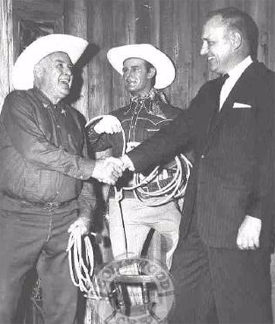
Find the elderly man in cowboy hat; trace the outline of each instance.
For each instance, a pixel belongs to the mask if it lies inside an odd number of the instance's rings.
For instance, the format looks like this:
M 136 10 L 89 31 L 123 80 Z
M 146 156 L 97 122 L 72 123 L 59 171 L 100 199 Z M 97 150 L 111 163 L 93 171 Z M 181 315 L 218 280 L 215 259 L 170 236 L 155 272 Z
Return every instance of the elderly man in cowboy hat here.
M 61 100 L 69 94 L 73 78 L 72 67 L 86 48 L 88 44 L 86 40 L 68 35 L 53 34 L 38 39 L 28 46 L 17 59 L 13 73 L 13 83 L 15 90 L 6 97 L 0 119 L 0 282 L 0 324 L 14 324 L 18 301 L 26 273 L 35 266 L 42 284 L 44 319 L 46 324 L 75 324 L 77 305 L 77 288 L 71 283 L 66 251 L 70 231 L 76 230 L 83 234 L 88 232 L 93 204 L 93 195 L 88 180 L 93 177 L 112 185 L 122 173 L 121 167 L 110 160 L 96 162 L 88 158 L 83 125 L 80 114 Z
M 181 110 L 169 104 L 164 94 L 161 90 L 169 86 L 175 78 L 175 68 L 168 56 L 155 47 L 149 44 L 133 44 L 113 48 L 108 51 L 107 57 L 113 68 L 121 74 L 127 91 L 131 94 L 130 104 L 111 112 L 98 121 L 91 122 L 88 128 L 89 141 L 94 150 L 99 151 L 112 148 L 112 155 L 116 157 L 122 154 L 124 141 L 126 145 L 126 151 L 130 150 L 159 130 L 162 126 L 166 125 L 179 114 Z M 114 192 L 111 187 L 109 198 L 109 214 L 110 236 L 114 257 L 125 256 L 140 256 L 143 250 L 145 241 L 152 227 L 166 238 L 165 250 L 166 266 L 170 268 L 173 254 L 178 242 L 178 232 L 181 216 L 179 208 L 175 200 L 158 206 L 148 206 L 135 197 L 134 190 L 124 191 L 124 196 L 119 205 L 114 196 Z M 129 172 L 124 174 L 117 184 L 116 189 L 132 186 L 133 173 Z M 163 172 L 161 180 L 168 180 L 168 172 Z M 124 140 L 121 133 L 122 128 L 125 135 Z

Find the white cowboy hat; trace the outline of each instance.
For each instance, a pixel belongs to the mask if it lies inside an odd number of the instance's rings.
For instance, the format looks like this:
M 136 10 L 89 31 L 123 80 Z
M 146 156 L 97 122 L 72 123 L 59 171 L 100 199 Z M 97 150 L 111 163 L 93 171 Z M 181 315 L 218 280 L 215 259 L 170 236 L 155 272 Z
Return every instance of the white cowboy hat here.
M 13 69 L 13 73 L 12 77 L 14 89 L 21 90 L 25 90 L 29 89 L 33 87 L 34 76 L 33 74 L 34 66 L 42 59 L 48 55 L 57 52 L 63 52 L 67 53 L 71 60 L 74 65 L 88 45 L 87 41 L 81 38 L 75 36 L 64 34 L 51 34 L 39 38 L 32 43 L 20 54 L 15 63 Z
M 133 58 L 139 58 L 147 61 L 153 65 L 157 69 L 155 88 L 157 89 L 161 89 L 165 88 L 171 84 L 174 80 L 175 76 L 175 68 L 172 62 L 169 57 L 151 44 L 134 44 L 130 45 L 126 45 L 112 48 L 108 51 L 107 56 L 108 59 L 113 68 L 123 75 L 123 64 L 126 59 Z

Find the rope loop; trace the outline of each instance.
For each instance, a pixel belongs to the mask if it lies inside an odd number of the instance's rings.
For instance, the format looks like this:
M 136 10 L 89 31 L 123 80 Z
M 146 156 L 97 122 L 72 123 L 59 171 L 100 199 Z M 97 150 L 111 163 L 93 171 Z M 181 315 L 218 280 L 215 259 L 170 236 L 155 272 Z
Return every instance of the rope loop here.
M 72 231 L 69 238 L 68 245 L 66 250 L 68 253 L 69 266 L 71 279 L 74 285 L 79 287 L 80 291 L 87 293 L 93 284 L 91 279 L 94 271 L 94 255 L 90 235 L 82 236 L 80 232 L 76 230 L 77 231 Z M 90 234 L 95 236 L 95 232 Z

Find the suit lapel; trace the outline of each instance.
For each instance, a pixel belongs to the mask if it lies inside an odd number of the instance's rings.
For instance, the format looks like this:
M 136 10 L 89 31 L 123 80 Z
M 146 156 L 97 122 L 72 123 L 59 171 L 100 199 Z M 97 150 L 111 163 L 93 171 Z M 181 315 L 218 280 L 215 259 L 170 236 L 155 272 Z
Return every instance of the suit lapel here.
M 216 116 L 212 118 L 208 130 L 208 135 L 206 141 L 205 147 L 205 151 L 207 150 L 213 138 L 217 133 L 225 120 L 228 113 L 232 108 L 233 110 L 233 105 L 237 98 L 243 98 L 243 93 L 247 92 L 247 90 L 250 86 L 250 82 L 252 74 L 254 74 L 256 69 L 261 64 L 254 62 L 247 68 L 238 80 L 232 89 L 221 108 L 220 112 L 216 112 Z M 217 97 L 219 98 L 219 93 L 217 93 Z M 218 108 L 218 102 L 217 104 L 217 110 Z M 219 100 L 216 101 L 219 102 Z
M 209 138 L 211 134 L 216 131 L 224 120 L 228 112 L 233 105 L 236 89 L 236 84 L 231 91 L 229 95 L 225 101 L 219 112 L 217 112 L 213 122 L 210 129 L 209 134 Z M 217 109 L 219 109 L 218 107 Z
M 215 79 L 216 82 L 212 91 L 211 89 L 211 96 L 209 101 L 207 105 L 209 112 L 209 116 L 211 116 L 209 119 L 207 127 L 207 134 L 209 135 L 212 130 L 215 126 L 217 122 L 217 120 L 219 113 L 218 111 L 219 107 L 219 96 L 220 90 L 219 79 Z

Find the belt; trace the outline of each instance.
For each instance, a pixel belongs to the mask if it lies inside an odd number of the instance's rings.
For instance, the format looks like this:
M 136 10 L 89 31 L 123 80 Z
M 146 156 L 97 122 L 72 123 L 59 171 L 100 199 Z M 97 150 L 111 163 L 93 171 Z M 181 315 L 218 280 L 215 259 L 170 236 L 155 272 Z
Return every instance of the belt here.
M 2 196 L 6 196 L 9 200 L 20 203 L 21 206 L 24 207 L 36 207 L 47 210 L 51 210 L 60 208 L 64 207 L 68 205 L 73 201 L 76 199 L 72 199 L 68 201 L 62 202 L 53 201 L 47 202 L 40 202 L 30 201 L 17 197 L 12 197 L 9 195 L 5 194 Z
M 123 198 L 135 198 L 135 195 L 133 190 L 123 190 Z M 114 190 L 110 190 L 109 197 L 111 198 L 115 198 L 115 192 Z
M 38 207 L 46 210 L 50 210 L 64 207 L 68 205 L 69 203 L 73 201 L 73 200 L 68 201 L 64 202 L 56 202 L 56 201 L 41 203 L 43 202 L 32 202 L 24 200 L 20 200 L 20 201 L 23 205 L 30 206 Z
M 154 192 L 168 185 L 171 180 L 171 178 L 167 179 L 157 181 L 159 182 L 154 181 L 146 185 L 142 186 L 142 188 L 145 194 L 147 193 L 145 192 L 151 193 L 149 192 Z M 128 198 L 135 198 L 134 190 L 123 190 L 123 197 L 127 199 Z M 110 198 L 114 198 L 115 196 L 115 192 L 112 186 L 110 189 L 109 196 Z

